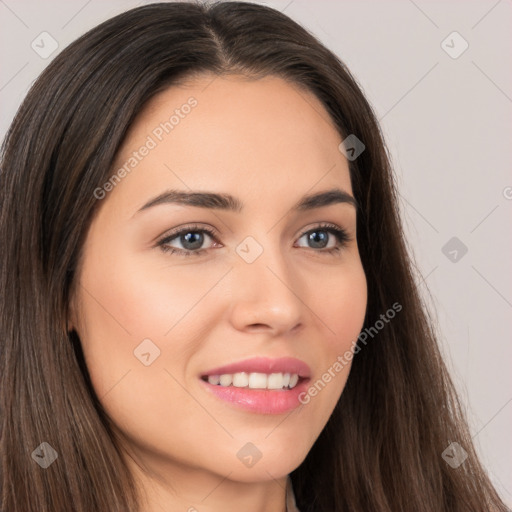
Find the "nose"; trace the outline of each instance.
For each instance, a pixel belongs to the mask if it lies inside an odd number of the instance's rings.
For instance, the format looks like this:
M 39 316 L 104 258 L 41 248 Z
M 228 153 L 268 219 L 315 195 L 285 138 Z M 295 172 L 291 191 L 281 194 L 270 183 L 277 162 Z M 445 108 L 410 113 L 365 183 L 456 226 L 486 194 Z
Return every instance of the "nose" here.
M 286 260 L 276 243 L 272 248 L 265 246 L 261 255 L 253 262 L 249 263 L 237 254 L 235 254 L 234 268 L 231 274 L 232 307 L 230 313 L 232 325 L 240 331 L 269 331 L 273 336 L 284 334 L 294 329 L 298 329 L 304 320 L 306 298 L 301 296 L 301 284 L 295 272 Z

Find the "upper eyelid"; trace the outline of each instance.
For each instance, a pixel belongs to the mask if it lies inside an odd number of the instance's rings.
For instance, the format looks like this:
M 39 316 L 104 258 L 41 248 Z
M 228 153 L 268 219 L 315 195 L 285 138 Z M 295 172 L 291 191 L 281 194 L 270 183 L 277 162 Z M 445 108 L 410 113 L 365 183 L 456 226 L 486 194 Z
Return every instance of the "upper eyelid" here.
M 205 231 L 209 236 L 218 237 L 218 231 L 214 228 L 210 226 L 206 227 L 197 225 L 194 225 L 186 226 L 172 230 L 159 237 L 157 241 L 160 243 L 168 239 L 173 239 L 185 232 Z

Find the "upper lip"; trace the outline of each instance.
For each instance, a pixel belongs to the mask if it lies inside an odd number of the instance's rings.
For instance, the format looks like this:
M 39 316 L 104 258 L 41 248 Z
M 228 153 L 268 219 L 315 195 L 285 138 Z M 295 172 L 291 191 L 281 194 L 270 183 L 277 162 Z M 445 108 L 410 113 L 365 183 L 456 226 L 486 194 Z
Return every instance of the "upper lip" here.
M 250 373 L 264 373 L 268 374 L 275 373 L 283 373 L 298 374 L 299 377 L 305 378 L 309 378 L 311 371 L 309 366 L 304 362 L 296 358 L 290 357 L 273 358 L 263 357 L 255 357 L 208 370 L 200 375 L 203 377 L 214 375 L 231 374 L 243 372 Z

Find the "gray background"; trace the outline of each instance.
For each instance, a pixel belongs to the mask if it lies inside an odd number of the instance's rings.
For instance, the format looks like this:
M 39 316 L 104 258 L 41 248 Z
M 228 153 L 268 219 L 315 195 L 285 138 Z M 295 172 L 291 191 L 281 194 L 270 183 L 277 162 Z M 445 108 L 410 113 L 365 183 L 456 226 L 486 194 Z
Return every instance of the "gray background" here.
M 512 296 L 511 239 L 512 178 L 511 170 L 512 94 L 511 37 L 512 1 L 346 1 L 275 0 L 263 2 L 282 11 L 305 26 L 344 61 L 357 78 L 379 118 L 393 159 L 401 198 L 402 215 L 411 249 L 417 261 L 419 287 L 439 326 L 440 344 L 467 409 L 473 438 L 491 477 L 508 504 L 512 505 L 511 435 L 512 430 L 511 321 Z M 146 2 L 85 0 L 43 2 L 0 0 L 0 134 L 2 138 L 29 86 L 51 60 L 62 48 L 104 19 Z M 58 42 L 58 49 L 45 59 L 31 48 L 32 41 L 48 49 L 51 41 L 40 42 L 44 30 Z M 457 237 L 455 245 L 442 249 L 452 237 Z M 464 39 L 470 47 L 457 57 L 464 46 Z M 456 30 L 463 38 L 448 36 Z M 469 251 L 462 256 L 462 243 Z

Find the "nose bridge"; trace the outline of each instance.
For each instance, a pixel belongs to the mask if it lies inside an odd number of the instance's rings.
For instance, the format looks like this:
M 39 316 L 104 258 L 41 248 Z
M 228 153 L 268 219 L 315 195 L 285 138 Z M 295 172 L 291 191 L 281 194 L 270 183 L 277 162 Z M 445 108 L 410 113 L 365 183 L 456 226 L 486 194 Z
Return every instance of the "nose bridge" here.
M 254 280 L 254 284 L 264 283 L 268 286 L 279 288 L 286 288 L 285 282 L 289 287 L 293 278 L 292 274 L 293 270 L 290 265 L 288 253 L 283 251 L 282 243 L 277 234 L 279 230 L 267 231 L 262 229 L 247 236 L 236 246 L 235 251 L 237 256 L 235 264 L 236 269 L 247 279 L 250 281 Z M 280 276 L 280 280 L 275 276 Z
M 303 303 L 299 297 L 299 284 L 296 280 L 293 267 L 288 259 L 289 254 L 283 252 L 280 241 L 277 237 L 262 231 L 263 235 L 248 236 L 236 247 L 235 252 L 233 279 L 234 322 L 241 328 L 247 325 L 258 324 L 264 324 L 278 330 L 284 330 L 292 328 L 301 321 Z

